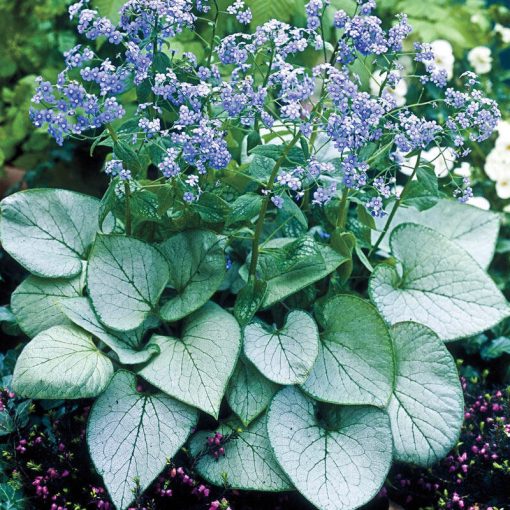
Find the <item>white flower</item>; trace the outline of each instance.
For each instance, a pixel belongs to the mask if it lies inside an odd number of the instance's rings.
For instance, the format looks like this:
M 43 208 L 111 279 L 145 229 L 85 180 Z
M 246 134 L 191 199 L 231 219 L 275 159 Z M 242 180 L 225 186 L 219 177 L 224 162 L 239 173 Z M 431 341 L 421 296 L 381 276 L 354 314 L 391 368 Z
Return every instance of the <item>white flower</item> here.
M 506 44 L 510 44 L 510 28 L 504 26 L 500 24 L 496 24 L 494 28 L 494 31 L 500 35 L 503 43 Z
M 499 121 L 497 126 L 498 136 L 495 146 L 502 149 L 510 150 L 510 122 L 506 121 Z
M 496 182 L 496 192 L 498 196 L 502 199 L 506 199 L 510 198 L 510 176 L 509 174 L 508 178 L 500 180 Z
M 485 164 L 485 172 L 490 179 L 496 182 L 496 191 L 499 197 L 503 199 L 510 198 L 510 122 L 501 121 L 498 125 L 498 131 L 499 135 L 494 147 L 488 155 Z
M 454 174 L 461 177 L 465 177 L 469 178 L 471 176 L 472 170 L 471 164 L 468 162 L 462 162 L 460 166 L 454 169 Z
M 433 165 L 436 176 L 440 178 L 447 176 L 448 174 L 453 168 L 456 158 L 454 151 L 448 147 L 432 147 L 430 150 L 421 152 L 421 162 L 428 162 Z M 411 175 L 416 164 L 417 156 L 414 156 L 405 160 L 400 169 L 405 175 Z
M 494 147 L 487 157 L 486 164 L 486 174 L 493 180 L 498 180 L 499 171 L 499 167 L 507 164 L 510 160 L 510 122 L 504 121 L 500 121 L 497 126 L 498 136 Z M 508 171 L 510 174 L 510 169 Z
M 491 151 L 486 158 L 485 167 L 485 172 L 490 179 L 497 182 L 506 179 L 507 175 L 510 176 L 510 152 L 496 146 Z
M 468 60 L 470 64 L 474 69 L 477 74 L 486 74 L 490 72 L 492 68 L 492 61 L 493 61 L 490 48 L 483 46 L 478 46 L 469 51 L 468 56 Z
M 477 197 L 471 197 L 466 203 L 475 207 L 485 210 L 489 210 L 490 208 L 490 202 L 484 197 L 479 196 Z
M 445 70 L 447 74 L 448 80 L 451 80 L 453 76 L 453 68 L 455 60 L 453 53 L 453 49 L 451 44 L 447 40 L 438 39 L 431 43 L 432 50 L 434 54 L 434 60 L 436 65 L 440 68 Z
M 413 73 L 414 71 L 414 60 L 408 55 L 401 55 L 398 59 L 398 63 L 401 67 L 401 71 L 404 75 L 408 75 Z
M 388 92 L 395 100 L 398 107 L 405 105 L 406 101 L 406 95 L 408 90 L 408 86 L 405 80 L 401 78 L 395 87 L 391 87 L 386 84 L 384 90 Z M 380 88 L 386 78 L 387 73 L 379 70 L 375 70 L 370 79 L 370 87 L 372 95 L 376 96 L 379 95 Z

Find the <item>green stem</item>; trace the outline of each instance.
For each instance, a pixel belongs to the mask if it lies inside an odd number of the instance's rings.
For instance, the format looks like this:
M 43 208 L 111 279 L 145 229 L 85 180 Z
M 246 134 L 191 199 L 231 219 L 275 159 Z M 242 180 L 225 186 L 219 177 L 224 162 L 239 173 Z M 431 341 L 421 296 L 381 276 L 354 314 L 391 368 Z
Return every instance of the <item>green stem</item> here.
M 252 252 L 249 273 L 249 280 L 254 280 L 256 276 L 256 271 L 259 255 L 259 244 L 264 225 L 265 217 L 269 204 L 271 192 L 274 186 L 274 183 L 281 167 L 285 161 L 292 147 L 296 144 L 300 137 L 299 130 L 298 132 L 287 146 L 275 164 L 266 187 L 267 193 L 262 202 L 259 216 L 257 220 L 252 246 Z
M 130 203 L 130 186 L 128 181 L 124 181 L 125 201 L 125 227 L 126 235 L 131 236 L 132 232 L 132 225 Z M 115 130 L 111 124 L 107 124 L 106 127 L 112 139 L 117 144 L 119 140 Z
M 348 207 L 348 200 L 349 188 L 345 187 L 344 191 L 342 195 L 341 200 L 339 207 L 336 226 L 342 228 L 344 228 L 346 224 Z
M 378 248 L 385 237 L 393 220 L 395 215 L 405 196 L 408 190 L 408 187 L 414 178 L 418 169 L 420 162 L 421 154 L 421 150 L 417 156 L 417 160 L 412 173 L 410 177 L 406 183 L 400 195 L 391 211 L 387 221 L 386 222 L 383 230 L 379 236 L 376 242 L 369 252 L 370 257 Z
M 106 127 L 112 139 L 115 143 L 118 143 L 119 140 L 117 134 L 115 130 L 111 124 L 107 124 Z
M 132 222 L 131 218 L 130 199 L 130 186 L 128 181 L 124 181 L 125 201 L 125 227 L 126 235 L 131 237 L 132 231 Z
M 220 10 L 219 12 L 219 7 L 217 1 L 218 0 L 214 0 L 215 12 L 214 22 L 210 44 L 209 52 L 207 60 L 207 66 L 209 67 L 211 63 L 213 52 L 215 36 L 216 36 L 216 31 Z
M 318 133 L 318 123 L 315 123 L 313 129 L 310 139 L 309 143 L 310 153 L 314 152 L 313 151 L 314 144 L 316 140 Z M 319 103 L 318 104 L 315 117 L 320 117 L 322 114 L 322 101 L 324 96 L 325 88 L 324 83 L 323 83 L 320 95 Z M 338 51 L 340 42 L 343 38 L 343 35 L 337 42 L 334 48 L 331 56 L 329 62 L 330 65 L 334 65 Z M 326 59 L 326 53 L 325 55 L 325 61 Z

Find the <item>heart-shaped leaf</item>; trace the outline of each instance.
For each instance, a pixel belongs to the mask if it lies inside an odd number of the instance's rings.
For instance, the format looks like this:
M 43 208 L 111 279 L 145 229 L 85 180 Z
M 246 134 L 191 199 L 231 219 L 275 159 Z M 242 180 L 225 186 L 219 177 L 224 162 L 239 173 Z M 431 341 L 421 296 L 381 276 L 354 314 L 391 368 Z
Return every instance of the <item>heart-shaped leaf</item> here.
M 11 296 L 11 308 L 20 327 L 28 336 L 32 337 L 45 330 L 57 325 L 67 325 L 71 324 L 61 309 L 60 303 L 67 298 L 80 296 L 83 288 L 83 280 L 81 276 L 71 279 L 49 279 L 30 275 L 17 288 Z
M 82 270 L 82 263 L 96 234 L 99 201 L 95 198 L 71 191 L 52 189 L 34 189 L 16 193 L 1 201 L 0 210 L 2 220 L 0 224 L 0 238 L 3 248 L 24 267 L 37 276 L 55 278 L 63 277 L 68 278 L 78 275 Z
M 384 411 L 368 406 L 337 406 L 329 404 L 318 404 L 306 396 L 296 387 L 287 387 L 280 391 L 274 398 L 269 410 L 267 427 L 270 441 L 278 463 L 298 490 L 320 510 L 348 510 L 355 509 L 374 498 L 383 484 L 391 464 L 392 454 L 392 441 L 389 419 Z
M 267 282 L 260 280 L 250 279 L 242 289 L 238 292 L 234 307 L 234 314 L 239 323 L 243 326 L 249 323 L 253 318 L 255 314 L 259 309 L 264 299 L 267 288 Z
M 504 297 L 491 279 L 467 253 L 455 243 L 433 230 L 417 224 L 400 224 L 392 233 L 390 241 L 392 253 L 403 264 L 401 274 L 392 266 L 382 264 L 376 267 L 369 282 L 370 297 L 388 323 L 392 324 L 403 321 L 413 321 L 426 325 L 436 332 L 442 340 L 453 340 L 479 333 L 495 325 L 510 314 L 510 308 Z
M 324 331 L 321 335 L 319 354 L 311 372 L 303 387 L 307 393 L 319 400 L 339 404 L 365 404 L 385 407 L 390 397 L 394 372 L 391 339 L 385 323 L 375 308 L 369 303 L 355 296 L 347 295 L 339 295 L 329 300 L 324 307 L 323 312 Z
M 37 335 L 23 350 L 16 363 L 12 383 L 14 391 L 22 396 L 40 399 L 72 399 L 92 397 L 96 396 L 104 390 L 113 374 L 113 367 L 109 358 L 99 351 L 92 341 L 89 334 L 73 326 L 55 326 Z
M 313 318 L 305 312 L 296 310 L 289 313 L 282 328 L 277 330 L 259 322 L 250 323 L 244 330 L 244 352 L 248 359 L 269 379 L 278 384 L 299 384 L 304 382 L 308 376 L 318 354 L 319 340 L 319 334 L 317 326 Z
M 153 356 L 159 352 L 159 348 L 155 345 L 148 346 L 147 348 L 142 348 L 138 338 L 146 329 L 145 322 L 138 328 L 142 331 L 127 332 L 123 333 L 108 331 L 99 321 L 88 299 L 83 297 L 65 299 L 61 303 L 61 308 L 66 317 L 73 323 L 79 326 L 90 333 L 103 342 L 115 353 L 122 364 L 133 365 L 147 362 Z
M 330 247 L 318 244 L 310 237 L 304 236 L 298 239 L 286 238 L 280 238 L 271 240 L 264 245 L 264 252 L 260 255 L 258 272 L 261 279 L 267 282 L 267 287 L 261 307 L 267 308 L 323 278 L 335 270 L 340 265 L 348 260 L 348 258 L 336 252 Z M 240 269 L 240 274 L 247 282 L 248 276 L 248 263 Z
M 167 321 L 177 321 L 204 305 L 220 286 L 224 278 L 226 270 L 225 256 L 221 239 L 213 232 L 197 230 L 179 233 L 158 246 L 160 250 L 168 261 L 170 278 L 168 283 L 175 289 L 177 294 L 164 304 L 161 310 L 161 317 Z
M 172 458 L 186 440 L 197 420 L 196 410 L 161 393 L 151 394 L 139 393 L 136 389 L 136 376 L 129 372 L 120 369 L 115 375 L 105 391 L 96 401 L 91 410 L 87 427 L 87 441 L 91 457 L 98 472 L 103 478 L 113 502 L 119 510 L 127 508 L 134 498 L 134 490 L 138 486 L 143 493 L 165 466 L 168 459 Z
M 253 193 L 246 193 L 246 194 L 239 196 L 232 205 L 232 209 L 227 220 L 227 225 L 248 222 L 258 215 L 260 210 L 263 199 L 263 196 Z
M 154 310 L 169 277 L 167 262 L 157 249 L 139 240 L 127 237 L 115 235 L 98 235 L 91 252 L 87 272 L 87 285 L 93 307 L 101 321 L 109 328 L 120 331 L 128 331 L 139 327 L 150 312 Z
M 249 361 L 245 361 L 241 356 L 227 388 L 226 397 L 231 409 L 241 420 L 244 425 L 247 426 L 266 409 L 277 390 L 278 386 L 264 377 Z
M 457 244 L 470 254 L 475 261 L 483 268 L 487 268 L 493 257 L 499 230 L 499 218 L 496 213 L 485 211 L 473 206 L 462 204 L 457 201 L 442 199 L 433 207 L 425 211 L 419 211 L 414 208 L 399 208 L 394 217 L 389 230 L 380 246 L 384 250 L 389 250 L 389 236 L 396 226 L 403 223 L 413 223 L 420 224 L 435 230 Z M 384 227 L 387 217 L 375 221 L 380 229 Z M 381 233 L 373 231 L 372 235 L 375 240 Z
M 210 302 L 187 318 L 183 328 L 182 339 L 155 335 L 148 345 L 157 345 L 161 353 L 151 360 L 139 373 L 146 380 L 166 393 L 184 402 L 199 408 L 215 417 L 219 414 L 220 405 L 228 382 L 237 362 L 241 341 L 240 327 L 234 317 L 214 303 Z
M 454 360 L 444 345 L 434 332 L 419 323 L 404 322 L 394 325 L 391 331 L 395 347 L 396 375 L 393 392 L 388 408 L 393 436 L 395 456 L 398 460 L 424 466 L 430 466 L 445 456 L 457 442 L 463 420 L 464 407 L 463 394 Z
M 224 436 L 225 441 L 222 445 L 225 451 L 225 455 L 220 455 L 216 458 L 208 445 L 207 438 L 215 434 L 213 432 L 201 431 L 192 438 L 190 445 L 191 454 L 198 457 L 196 465 L 198 473 L 211 483 L 218 486 L 226 485 L 231 488 L 246 490 L 256 490 L 274 492 L 289 490 L 293 488 L 287 477 L 275 460 L 267 434 L 266 425 L 266 416 L 264 415 L 255 420 L 248 428 L 243 429 L 240 423 L 235 420 L 222 424 L 217 431 Z

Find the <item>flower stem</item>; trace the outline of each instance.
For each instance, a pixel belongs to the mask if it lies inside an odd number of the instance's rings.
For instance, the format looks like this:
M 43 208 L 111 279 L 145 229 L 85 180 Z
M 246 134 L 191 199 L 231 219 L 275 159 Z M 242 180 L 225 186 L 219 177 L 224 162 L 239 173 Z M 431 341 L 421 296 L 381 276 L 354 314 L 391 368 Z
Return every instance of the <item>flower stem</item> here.
M 419 167 L 421 155 L 421 151 L 417 154 L 417 159 L 412 173 L 405 185 L 400 195 L 390 213 L 383 230 L 379 236 L 376 242 L 370 250 L 368 255 L 371 256 L 378 248 L 385 237 L 393 220 L 395 215 L 405 196 L 408 190 L 409 183 L 413 180 Z
M 214 45 L 214 42 L 216 34 L 217 25 L 220 12 L 217 0 L 214 0 L 215 12 L 214 22 L 212 32 L 210 43 L 209 53 L 207 59 L 207 65 L 210 66 L 212 58 Z
M 266 187 L 267 193 L 262 202 L 256 226 L 252 244 L 252 252 L 249 273 L 249 280 L 254 280 L 256 276 L 256 271 L 259 255 L 259 245 L 260 239 L 264 225 L 265 217 L 269 204 L 271 192 L 274 186 L 275 180 L 281 167 L 285 161 L 292 147 L 296 144 L 300 137 L 299 130 L 298 132 L 284 150 L 274 166 Z
M 107 124 L 106 127 L 113 141 L 116 143 L 119 141 L 118 138 L 117 134 L 115 130 L 111 124 Z
M 348 200 L 349 188 L 345 186 L 344 192 L 343 192 L 339 206 L 336 226 L 344 229 L 347 220 Z
M 124 180 L 125 202 L 125 230 L 127 236 L 131 236 L 132 232 L 132 224 L 130 202 L 130 194 L 131 194 L 129 182 Z M 111 124 L 107 124 L 106 127 L 112 139 L 117 144 L 119 140 L 115 130 Z
M 125 227 L 126 235 L 131 237 L 132 231 L 131 211 L 130 206 L 130 186 L 128 181 L 124 181 L 125 201 Z

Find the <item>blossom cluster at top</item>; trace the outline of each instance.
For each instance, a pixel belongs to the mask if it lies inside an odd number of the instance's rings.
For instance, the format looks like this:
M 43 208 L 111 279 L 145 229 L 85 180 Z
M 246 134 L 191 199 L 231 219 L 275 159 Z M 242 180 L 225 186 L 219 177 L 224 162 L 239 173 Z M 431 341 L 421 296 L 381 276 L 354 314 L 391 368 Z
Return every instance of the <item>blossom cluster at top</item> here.
M 157 147 L 159 156 L 151 161 L 159 168 L 163 178 L 181 183 L 184 201 L 194 201 L 201 195 L 200 175 L 226 168 L 232 158 L 226 141 L 230 128 L 260 135 L 265 130 L 273 142 L 291 145 L 308 144 L 306 163 L 282 169 L 270 191 L 273 205 L 281 207 L 283 193 L 299 200 L 308 191 L 314 204 L 325 204 L 344 186 L 361 194 L 373 216 L 384 215 L 383 200 L 398 192 L 395 186 L 395 173 L 419 153 L 424 161 L 431 151 L 439 151 L 435 159 L 445 160 L 446 151 L 456 160 L 469 154 L 469 142 L 479 142 L 489 138 L 500 118 L 498 106 L 480 92 L 476 75 L 466 72 L 462 90 L 448 86 L 453 76 L 452 66 L 439 61 L 432 45 L 406 42 L 411 30 L 405 14 L 398 15 L 389 28 L 374 14 L 375 0 L 357 0 L 355 12 L 336 11 L 333 16 L 334 45 L 322 37 L 329 0 L 312 0 L 306 5 L 307 27 L 296 27 L 273 19 L 255 28 L 254 33 L 239 32 L 222 38 L 213 36 L 201 61 L 191 52 L 176 56 L 171 39 L 184 30 L 193 30 L 198 18 L 215 9 L 215 20 L 220 15 L 235 15 L 240 27 L 251 22 L 251 13 L 242 0 L 237 0 L 223 12 L 206 0 L 128 0 L 121 9 L 117 26 L 89 7 L 86 0 L 81 0 L 69 9 L 83 39 L 107 41 L 108 57 L 102 58 L 96 50 L 81 44 L 66 53 L 66 65 L 55 85 L 40 79 L 30 116 L 37 127 L 45 125 L 60 145 L 66 137 L 106 136 L 99 129 L 120 125 L 119 133 L 137 147 Z M 134 86 L 140 99 L 130 131 L 118 121 L 127 117 L 123 95 Z M 420 93 L 416 102 L 407 106 L 405 96 L 409 86 L 437 88 L 436 100 L 420 103 Z M 138 177 L 115 154 L 106 167 L 108 174 L 127 180 Z M 462 202 L 473 196 L 467 177 L 456 192 Z M 357 62 L 372 66 L 369 82 L 357 73 Z M 316 64 L 310 67 L 300 64 L 305 51 L 316 53 Z M 247 153 L 241 162 L 250 161 Z M 441 116 L 434 112 L 440 106 Z

